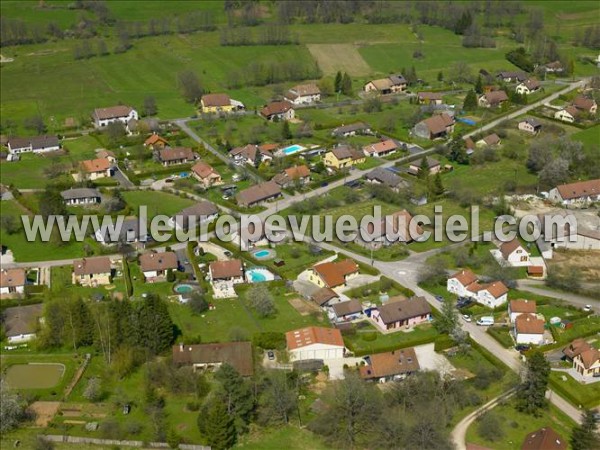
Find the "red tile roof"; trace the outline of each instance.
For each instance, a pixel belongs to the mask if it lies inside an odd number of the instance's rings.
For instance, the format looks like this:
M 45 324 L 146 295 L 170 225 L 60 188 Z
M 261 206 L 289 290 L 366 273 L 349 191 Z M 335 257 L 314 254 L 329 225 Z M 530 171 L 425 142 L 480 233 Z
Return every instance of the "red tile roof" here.
M 26 274 L 24 269 L 20 268 L 14 268 L 10 269 L 0 269 L 0 287 L 16 287 L 25 285 Z
M 405 349 L 395 350 L 390 352 L 375 354 L 368 356 L 370 364 L 365 366 L 360 366 L 360 376 L 365 379 L 388 377 L 419 371 L 420 366 L 414 348 L 403 348 Z
M 463 270 L 454 274 L 449 278 L 453 279 L 457 279 L 464 287 L 468 286 L 477 281 L 477 277 L 472 271 L 468 270 Z
M 525 439 L 521 448 L 523 450 L 567 450 L 567 441 L 563 438 L 550 427 L 545 427 L 528 434 Z
M 142 254 L 139 258 L 142 272 L 152 271 L 156 271 L 172 269 L 176 269 L 178 267 L 177 258 L 175 252 L 164 252 L 160 253 L 152 252 Z
M 364 151 L 370 154 L 374 154 L 379 153 L 392 151 L 397 149 L 398 147 L 397 143 L 391 139 L 386 140 L 382 141 L 362 147 Z
M 74 274 L 78 276 L 81 275 L 89 275 L 111 273 L 111 262 L 108 256 L 104 257 L 99 257 L 78 259 L 73 261 L 74 270 Z
M 230 98 L 227 94 L 221 93 L 215 93 L 213 94 L 206 94 L 201 97 L 201 102 L 204 107 L 217 107 L 230 106 L 231 104 Z
M 238 259 L 233 260 L 223 261 L 217 261 L 210 263 L 209 270 L 213 279 L 224 279 L 235 278 L 243 276 L 243 268 L 242 261 Z
M 352 260 L 348 259 L 340 261 L 328 262 L 313 266 L 313 270 L 319 275 L 327 287 L 333 288 L 345 284 L 345 277 L 359 271 L 358 265 Z
M 515 325 L 517 333 L 528 334 L 543 334 L 545 327 L 545 321 L 541 319 L 538 319 L 535 315 L 531 314 L 520 314 L 515 320 Z
M 106 172 L 111 166 L 110 161 L 106 158 L 99 158 L 97 159 L 87 160 L 81 161 L 81 165 L 84 171 L 89 173 L 102 172 Z
M 563 200 L 573 199 L 586 196 L 595 196 L 600 195 L 600 179 L 596 179 L 592 180 L 584 181 L 561 185 L 557 186 L 557 189 L 560 195 Z
M 344 347 L 343 339 L 340 330 L 331 328 L 317 327 L 312 326 L 287 332 L 286 334 L 287 350 L 293 350 L 305 347 L 314 344 L 322 344 L 334 346 Z
M 530 313 L 535 314 L 537 309 L 535 301 L 525 300 L 510 300 L 510 311 L 514 313 L 516 312 L 521 313 Z

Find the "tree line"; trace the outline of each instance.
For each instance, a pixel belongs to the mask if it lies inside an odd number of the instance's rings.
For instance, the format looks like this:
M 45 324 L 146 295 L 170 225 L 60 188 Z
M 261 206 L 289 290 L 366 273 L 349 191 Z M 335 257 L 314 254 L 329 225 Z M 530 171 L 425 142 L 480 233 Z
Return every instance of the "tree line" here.
M 241 46 L 264 45 L 287 45 L 299 43 L 299 38 L 297 34 L 293 34 L 287 26 L 275 24 L 267 24 L 255 33 L 250 27 L 226 27 L 221 30 L 220 39 L 220 45 L 225 46 Z
M 321 78 L 322 73 L 316 62 L 305 62 L 299 59 L 288 58 L 283 60 L 259 61 L 253 61 L 244 68 L 232 71 L 228 74 L 226 82 L 227 88 L 234 89 L 244 86 L 260 86 L 287 81 L 297 81 Z
M 122 358 L 130 354 L 128 349 L 135 349 L 137 353 L 146 356 L 158 355 L 168 349 L 174 341 L 174 326 L 165 302 L 158 296 L 152 294 L 140 302 L 117 301 L 113 300 L 94 303 L 87 302 L 78 297 L 68 297 L 52 299 L 45 302 L 44 313 L 44 325 L 39 334 L 37 345 L 43 349 L 63 347 L 71 347 L 74 351 L 81 347 L 93 346 L 99 350 L 108 364 L 125 365 L 130 371 L 133 361 L 124 362 Z

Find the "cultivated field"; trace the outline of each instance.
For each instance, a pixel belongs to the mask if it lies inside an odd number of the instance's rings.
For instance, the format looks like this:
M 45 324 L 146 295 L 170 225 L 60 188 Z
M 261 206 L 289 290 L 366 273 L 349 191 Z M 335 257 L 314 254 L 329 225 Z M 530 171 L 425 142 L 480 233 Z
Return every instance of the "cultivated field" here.
M 359 52 L 357 46 L 352 44 L 307 44 L 308 49 L 317 62 L 324 75 L 333 75 L 338 71 L 346 72 L 352 76 L 363 76 L 372 73 L 371 67 L 365 61 Z

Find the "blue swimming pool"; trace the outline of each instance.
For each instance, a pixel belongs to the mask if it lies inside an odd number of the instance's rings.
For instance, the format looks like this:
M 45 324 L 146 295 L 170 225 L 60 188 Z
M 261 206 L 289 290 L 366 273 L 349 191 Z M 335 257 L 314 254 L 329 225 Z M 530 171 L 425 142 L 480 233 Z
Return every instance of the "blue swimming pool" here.
M 264 268 L 253 268 L 246 271 L 246 276 L 248 281 L 252 283 L 268 281 L 274 280 L 274 276 L 272 272 Z
M 289 155 L 300 152 L 306 149 L 306 148 L 300 145 L 296 144 L 295 144 L 282 149 L 283 154 L 288 155 Z
M 270 251 L 268 250 L 261 250 L 254 253 L 254 255 L 255 257 L 262 258 L 266 257 L 270 255 Z
M 457 118 L 457 120 L 468 125 L 469 125 L 473 126 L 477 124 L 476 123 L 474 120 L 466 118 Z

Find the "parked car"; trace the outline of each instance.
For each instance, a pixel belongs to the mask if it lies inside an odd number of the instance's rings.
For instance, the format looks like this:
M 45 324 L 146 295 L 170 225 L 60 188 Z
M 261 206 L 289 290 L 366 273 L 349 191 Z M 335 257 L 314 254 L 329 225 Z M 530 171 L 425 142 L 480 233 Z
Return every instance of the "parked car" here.
M 484 316 L 477 320 L 477 325 L 482 326 L 490 326 L 494 325 L 494 318 L 491 316 Z
M 465 321 L 470 323 L 471 321 L 472 323 L 472 319 L 470 315 L 465 314 L 463 315 L 462 316 L 462 317 Z
M 233 255 L 231 251 L 225 250 L 224 253 L 225 256 L 230 257 Z
M 267 353 L 268 360 L 272 360 L 271 361 L 275 359 L 275 356 L 274 351 L 270 350 Z
M 525 344 L 519 344 L 515 346 L 515 349 L 520 352 L 523 353 L 529 350 L 530 348 L 530 346 Z
M 444 298 L 442 296 L 438 295 L 437 296 L 436 294 L 435 299 L 440 302 L 444 302 Z
M 592 310 L 593 309 L 591 304 L 588 304 L 584 306 L 583 310 L 586 312 L 591 312 Z

